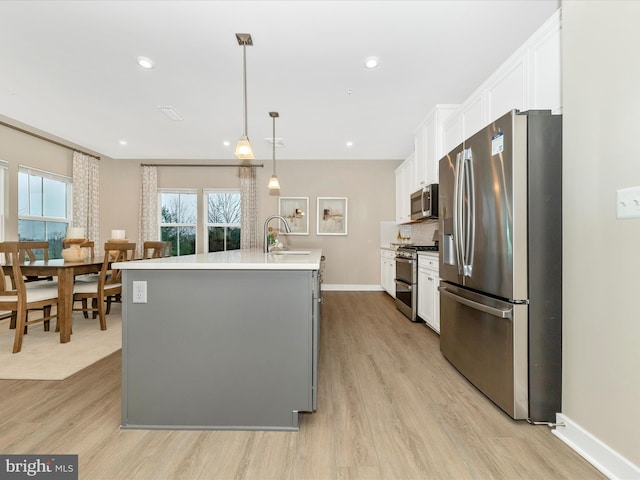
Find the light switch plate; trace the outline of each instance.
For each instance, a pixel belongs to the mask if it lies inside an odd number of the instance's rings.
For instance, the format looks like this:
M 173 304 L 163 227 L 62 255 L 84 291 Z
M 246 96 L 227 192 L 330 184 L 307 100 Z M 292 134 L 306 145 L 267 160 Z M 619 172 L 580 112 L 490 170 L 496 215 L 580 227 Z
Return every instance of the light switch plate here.
M 616 203 L 617 219 L 636 218 L 640 218 L 640 187 L 631 187 L 617 190 Z

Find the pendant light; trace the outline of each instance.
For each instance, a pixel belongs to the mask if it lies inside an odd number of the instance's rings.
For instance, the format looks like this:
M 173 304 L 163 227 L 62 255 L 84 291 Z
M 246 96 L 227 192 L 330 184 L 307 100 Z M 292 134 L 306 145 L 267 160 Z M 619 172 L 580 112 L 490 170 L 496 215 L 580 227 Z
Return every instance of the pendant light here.
M 271 190 L 280 190 L 280 186 L 278 178 L 276 174 L 276 164 L 275 151 L 276 147 L 275 128 L 275 119 L 279 116 L 278 112 L 269 112 L 269 114 L 273 120 L 273 134 L 272 141 L 273 163 L 273 173 L 269 181 L 268 188 Z
M 236 37 L 239 45 L 243 46 L 243 83 L 244 87 L 243 91 L 244 115 L 244 124 L 242 137 L 238 140 L 234 154 L 235 154 L 236 158 L 243 160 L 250 160 L 255 158 L 253 152 L 250 142 L 247 135 L 247 93 L 246 70 L 246 46 L 253 46 L 252 38 L 250 34 L 244 34 L 236 33 Z

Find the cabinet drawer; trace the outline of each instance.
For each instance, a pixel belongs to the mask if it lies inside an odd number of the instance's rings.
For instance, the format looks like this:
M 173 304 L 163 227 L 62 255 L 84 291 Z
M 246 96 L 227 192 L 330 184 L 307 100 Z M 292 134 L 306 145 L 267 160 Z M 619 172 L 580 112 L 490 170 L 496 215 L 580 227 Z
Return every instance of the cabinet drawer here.
M 435 257 L 424 255 L 418 255 L 418 267 L 426 268 L 432 270 L 438 271 L 439 267 L 439 261 L 437 257 Z
M 395 250 L 381 249 L 381 254 L 382 258 L 388 259 L 390 260 L 394 260 L 396 256 L 396 254 Z

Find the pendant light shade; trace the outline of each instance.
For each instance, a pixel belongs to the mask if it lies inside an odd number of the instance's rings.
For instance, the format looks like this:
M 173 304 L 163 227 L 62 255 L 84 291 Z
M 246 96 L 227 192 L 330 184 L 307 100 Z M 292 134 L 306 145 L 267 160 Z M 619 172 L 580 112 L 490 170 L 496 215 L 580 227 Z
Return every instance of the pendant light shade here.
M 247 92 L 246 69 L 246 46 L 253 46 L 252 38 L 250 34 L 244 34 L 236 33 L 236 37 L 239 45 L 243 46 L 243 94 L 244 116 L 243 133 L 242 137 L 238 140 L 234 154 L 238 159 L 245 160 L 250 160 L 255 158 L 253 152 L 252 147 L 247 134 Z
M 276 174 L 276 165 L 275 150 L 276 146 L 275 129 L 275 119 L 279 116 L 278 112 L 269 112 L 269 114 L 273 120 L 273 134 L 272 141 L 273 163 L 273 173 L 269 181 L 268 188 L 271 190 L 280 190 L 280 186 L 278 178 Z
M 271 190 L 280 190 L 280 186 L 279 181 L 276 175 L 272 175 L 269 182 L 268 187 Z

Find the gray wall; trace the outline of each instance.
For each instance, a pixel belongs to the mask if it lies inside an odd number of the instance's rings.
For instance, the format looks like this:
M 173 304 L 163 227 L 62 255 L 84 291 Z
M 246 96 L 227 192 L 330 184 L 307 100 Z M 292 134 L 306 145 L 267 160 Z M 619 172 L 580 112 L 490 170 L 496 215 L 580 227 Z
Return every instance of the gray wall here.
M 640 219 L 616 220 L 616 189 L 640 185 L 640 146 L 638 139 L 640 124 L 640 64 L 638 60 L 640 1 L 564 1 L 563 6 L 564 215 L 564 272 L 563 413 L 636 465 L 640 465 L 640 318 L 638 273 L 640 269 Z

